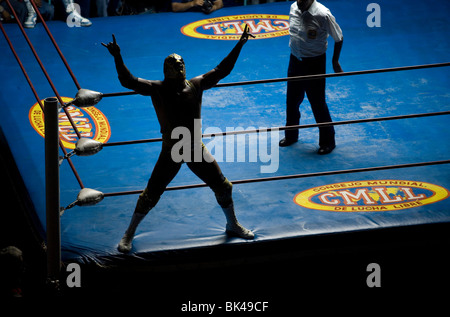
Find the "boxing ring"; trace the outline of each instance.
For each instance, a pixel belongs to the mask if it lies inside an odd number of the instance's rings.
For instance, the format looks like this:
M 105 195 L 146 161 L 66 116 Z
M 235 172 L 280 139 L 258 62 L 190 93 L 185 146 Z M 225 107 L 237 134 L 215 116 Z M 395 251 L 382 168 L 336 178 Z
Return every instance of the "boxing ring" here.
M 224 8 L 208 16 L 197 13 L 167 13 L 94 19 L 90 28 L 70 28 L 62 21 L 39 23 L 35 29 L 24 31 L 17 26 L 2 24 L 0 118 L 2 137 L 9 146 L 32 206 L 29 211 L 44 241 L 49 231 L 53 238 L 47 242 L 51 278 L 58 274 L 61 262 L 112 266 L 129 261 L 142 261 L 150 266 L 164 258 L 168 266 L 176 263 L 178 256 L 225 247 L 248 250 L 294 239 L 322 237 L 327 235 L 450 222 L 450 169 L 449 120 L 450 108 L 449 43 L 440 39 L 450 31 L 446 18 L 449 2 L 436 1 L 444 9 L 433 13 L 436 28 L 421 28 L 433 9 L 427 6 L 417 9 L 413 1 L 378 1 L 382 9 L 382 27 L 372 29 L 366 25 L 366 4 L 355 0 L 350 10 L 343 1 L 323 1 L 336 17 L 344 33 L 344 46 L 340 61 L 345 73 L 315 76 L 327 78 L 327 100 L 336 130 L 336 149 L 327 156 L 317 156 L 318 132 L 306 98 L 301 107 L 301 126 L 285 127 L 286 76 L 289 54 L 286 26 L 290 3 Z M 117 252 L 117 245 L 130 220 L 139 193 L 144 189 L 160 150 L 159 124 L 149 98 L 124 91 L 117 78 L 113 60 L 101 43 L 109 41 L 114 32 L 127 66 L 135 76 L 150 79 L 163 79 L 162 64 L 165 57 L 174 52 L 184 57 L 188 79 L 216 67 L 236 43 L 236 21 L 253 24 L 256 37 L 246 44 L 232 73 L 217 86 L 204 94 L 202 121 L 205 143 L 212 151 L 227 178 L 234 184 L 233 196 L 237 215 L 241 223 L 256 233 L 253 241 L 226 237 L 225 219 L 211 192 L 184 165 L 159 202 L 137 229 L 131 254 Z M 46 167 L 44 139 L 44 102 L 54 108 L 59 124 L 51 160 Z M 300 128 L 300 142 L 287 148 L 277 147 L 285 129 Z M 82 88 L 100 93 L 94 105 L 86 107 L 73 99 Z M 81 139 L 95 140 L 86 150 L 76 142 Z M 46 185 L 46 178 L 55 177 L 59 173 L 59 184 Z M 210 25 L 228 22 L 228 28 L 220 29 Z M 330 52 L 326 63 L 328 71 L 332 70 Z M 49 223 L 47 207 L 52 209 L 53 217 Z M 57 188 L 51 193 L 45 192 L 50 186 Z M 57 104 L 66 105 L 57 112 Z

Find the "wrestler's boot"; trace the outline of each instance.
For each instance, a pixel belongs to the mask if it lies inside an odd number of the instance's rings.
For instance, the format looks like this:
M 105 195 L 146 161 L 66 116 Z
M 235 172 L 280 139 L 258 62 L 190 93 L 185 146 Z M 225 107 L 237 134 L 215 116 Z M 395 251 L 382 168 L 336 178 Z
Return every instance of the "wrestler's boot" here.
M 235 215 L 233 201 L 231 204 L 226 207 L 222 207 L 224 213 L 227 220 L 226 229 L 227 234 L 245 239 L 254 239 L 254 235 L 253 232 L 247 229 L 240 224 L 237 219 Z
M 140 223 L 144 218 L 149 211 L 156 205 L 156 202 L 148 197 L 148 192 L 146 188 L 143 193 L 139 197 L 137 202 L 136 207 L 129 225 L 127 229 L 118 246 L 118 250 L 123 253 L 129 253 L 132 247 L 132 241 L 134 237 L 136 229 Z
M 232 184 L 226 178 L 219 188 L 214 189 L 215 194 L 218 202 L 222 209 L 227 220 L 226 231 L 228 234 L 246 239 L 254 239 L 254 233 L 242 226 L 238 221 L 235 214 L 233 201 L 232 198 Z

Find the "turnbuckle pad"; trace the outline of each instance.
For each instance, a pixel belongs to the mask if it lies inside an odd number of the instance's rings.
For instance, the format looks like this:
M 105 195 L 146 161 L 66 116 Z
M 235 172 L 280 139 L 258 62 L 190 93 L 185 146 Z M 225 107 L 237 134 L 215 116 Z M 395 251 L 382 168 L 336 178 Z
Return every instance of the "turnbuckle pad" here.
M 82 188 L 77 196 L 76 205 L 81 206 L 87 206 L 94 205 L 98 203 L 103 200 L 104 196 L 104 193 L 93 189 L 87 188 Z
M 103 143 L 100 142 L 92 139 L 84 138 L 80 138 L 77 142 L 74 150 L 68 153 L 64 156 L 60 156 L 59 159 L 59 165 L 61 165 L 64 160 L 70 158 L 74 155 L 81 156 L 88 156 L 93 155 L 97 153 L 103 149 Z
M 86 138 L 81 138 L 77 141 L 76 146 L 74 151 L 76 155 L 81 156 L 89 156 L 98 153 L 103 147 L 103 143 L 100 142 L 92 139 Z
M 86 89 L 80 88 L 82 89 L 79 89 L 75 97 L 75 99 L 65 105 L 65 106 L 74 105 L 81 108 L 86 107 L 90 107 L 95 105 L 99 102 L 100 102 L 103 96 L 103 94 L 92 90 Z
M 104 193 L 93 189 L 87 188 L 82 188 L 78 194 L 77 199 L 66 207 L 60 207 L 60 216 L 64 215 L 64 211 L 72 208 L 75 206 L 89 206 L 94 205 L 102 201 L 104 197 Z

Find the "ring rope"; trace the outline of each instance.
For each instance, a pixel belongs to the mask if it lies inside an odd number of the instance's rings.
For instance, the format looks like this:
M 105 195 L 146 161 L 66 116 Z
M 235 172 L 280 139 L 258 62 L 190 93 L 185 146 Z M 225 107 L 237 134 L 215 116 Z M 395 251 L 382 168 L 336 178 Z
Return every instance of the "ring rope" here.
M 314 80 L 318 79 L 336 77 L 379 73 L 400 71 L 450 66 L 450 63 L 437 63 L 431 64 L 399 67 L 338 73 L 324 74 L 271 79 L 217 84 L 215 88 L 257 84 L 262 84 L 289 81 Z M 425 162 L 354 169 L 302 174 L 298 174 L 232 181 L 235 184 L 241 184 L 259 182 L 291 179 L 342 174 L 383 170 L 444 164 L 450 163 L 450 160 Z M 273 128 L 206 134 L 202 137 L 210 137 L 222 135 L 250 133 L 269 132 L 273 130 L 287 130 L 339 125 L 368 122 L 385 121 L 389 120 L 424 117 L 449 114 L 450 110 L 441 112 L 408 115 L 346 121 L 305 125 L 288 126 Z M 81 88 L 62 53 L 37 8 L 33 0 L 31 2 L 43 24 L 45 29 L 78 89 L 82 89 Z M 22 26 L 18 24 L 27 42 L 60 103 L 64 104 L 40 59 L 24 30 Z M 0 22 L 2 30 L 13 52 L 17 59 L 38 102 L 42 109 L 42 104 L 27 74 L 13 48 Z M 127 144 L 154 142 L 163 140 L 161 138 L 153 139 L 108 143 L 104 146 L 122 145 Z M 197 184 L 169 187 L 165 190 L 175 190 L 205 187 L 208 185 L 204 184 Z M 142 190 L 132 191 L 110 193 L 103 194 L 106 197 L 133 194 L 140 194 Z M 135 91 L 103 94 L 103 97 L 108 97 L 130 95 L 138 94 Z M 63 108 L 67 115 L 78 137 L 81 137 L 68 112 Z M 15 11 L 8 0 L 7 3 L 16 19 L 17 15 Z M 68 159 L 76 177 L 77 173 L 68 157 Z M 82 188 L 81 180 L 77 177 Z M 60 142 L 63 152 L 65 151 Z
M 39 97 L 36 90 L 23 65 L 11 41 L 4 28 L 2 23 L 0 21 L 0 28 L 9 46 L 19 65 L 37 101 L 42 111 L 44 111 L 44 108 L 40 98 Z M 82 182 L 80 177 L 71 159 L 69 158 L 68 157 L 68 162 L 74 174 L 74 175 L 78 182 L 82 190 L 84 187 L 83 182 Z M 59 141 L 59 145 L 61 149 L 65 156 L 67 156 L 67 152 L 60 139 Z
M 381 166 L 375 167 L 361 168 L 342 170 L 321 172 L 278 176 L 259 178 L 247 179 L 231 181 L 232 185 L 251 183 L 271 181 L 285 180 L 302 178 L 337 175 L 352 173 L 356 173 L 386 170 L 396 169 L 417 167 L 446 164 L 450 163 L 450 160 L 442 160 L 440 161 L 436 161 L 413 163 L 394 165 Z M 207 187 L 208 185 L 204 183 L 196 184 L 167 187 L 165 191 L 176 190 L 191 189 L 196 188 Z M 129 191 L 105 193 L 103 197 L 109 197 L 125 195 L 138 194 L 142 193 L 144 190 L 135 190 L 133 191 Z
M 31 3 L 41 22 L 49 37 L 58 53 L 66 68 L 73 80 L 75 85 L 76 86 L 78 90 L 82 88 L 81 87 L 77 80 L 68 63 L 62 52 L 56 42 L 46 23 L 41 14 L 34 0 L 30 0 Z
M 321 74 L 313 75 L 297 76 L 282 78 L 274 79 L 258 80 L 218 84 L 214 87 L 220 88 L 221 87 L 227 87 L 244 85 L 261 84 L 282 82 L 289 81 L 295 81 L 314 80 L 328 78 L 350 76 L 381 73 L 402 71 L 424 69 L 428 68 L 445 67 L 450 66 L 450 62 L 443 63 L 439 63 L 419 65 L 397 67 L 368 70 L 354 71 L 338 73 Z
M 235 86 L 247 85 L 260 84 L 275 83 L 289 81 L 295 81 L 314 80 L 328 78 L 349 76 L 381 73 L 402 71 L 423 69 L 430 68 L 445 67 L 450 66 L 450 62 L 446 62 L 442 63 L 439 63 L 398 67 L 366 70 L 345 72 L 339 73 L 319 74 L 315 75 L 295 76 L 282 78 L 268 79 L 247 81 L 227 83 L 219 83 L 212 88 L 230 87 Z M 112 97 L 132 95 L 139 94 L 134 91 L 123 92 L 107 93 L 103 94 L 103 97 Z
M 21 23 L 17 23 L 23 35 L 29 46 L 39 65 L 56 96 L 60 104 L 63 105 L 65 104 L 59 94 L 43 64 L 36 51 L 28 36 L 25 31 Z M 76 126 L 67 109 L 63 107 L 63 109 L 78 138 L 80 139 L 81 135 Z M 6 0 L 7 3 L 17 22 L 19 20 L 16 12 L 12 6 L 9 0 Z
M 403 115 L 374 118 L 349 120 L 334 122 L 318 123 L 314 124 L 298 125 L 276 127 L 237 131 L 220 132 L 216 133 L 204 134 L 201 136 L 204 138 L 220 136 L 243 134 L 258 133 L 264 132 L 279 131 L 320 127 L 343 125 L 353 124 L 360 123 L 365 123 L 394 120 L 427 117 L 433 116 L 448 115 L 450 114 L 450 111 L 443 111 L 439 112 L 426 113 Z M 124 141 L 105 143 L 102 147 L 124 145 L 147 143 L 158 142 L 162 141 L 162 138 L 154 138 L 150 139 L 145 139 L 130 141 Z

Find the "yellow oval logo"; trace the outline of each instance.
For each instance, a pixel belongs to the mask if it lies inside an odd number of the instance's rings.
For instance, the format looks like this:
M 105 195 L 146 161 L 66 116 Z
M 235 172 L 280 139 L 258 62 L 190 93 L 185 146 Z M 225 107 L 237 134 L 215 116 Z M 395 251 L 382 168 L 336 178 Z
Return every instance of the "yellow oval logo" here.
M 263 39 L 289 35 L 289 15 L 247 14 L 244 15 L 227 16 L 201 20 L 194 22 L 182 27 L 181 31 L 184 35 L 196 38 L 219 40 L 238 40 L 243 32 L 244 26 L 245 24 L 249 26 L 249 32 L 255 36 L 255 39 Z
M 372 181 L 363 181 L 336 183 L 313 188 L 307 190 L 297 194 L 294 198 L 294 202 L 303 207 L 311 209 L 338 212 L 375 212 L 401 210 L 428 205 L 445 199 L 449 196 L 449 192 L 446 188 L 436 185 L 424 182 L 401 180 L 374 180 Z
M 111 131 L 109 123 L 105 115 L 101 111 L 94 107 L 80 108 L 74 106 L 70 106 L 66 108 L 82 137 L 90 138 L 105 144 L 109 139 L 111 135 Z M 78 138 L 65 112 L 60 110 L 59 117 L 59 135 L 64 147 L 70 149 L 74 149 Z M 29 120 L 33 128 L 43 137 L 45 136 L 44 113 L 40 107 L 39 103 L 35 103 L 31 108 L 29 112 Z M 61 97 L 64 102 L 66 103 L 74 99 L 73 98 Z M 43 105 L 45 100 L 40 100 Z

